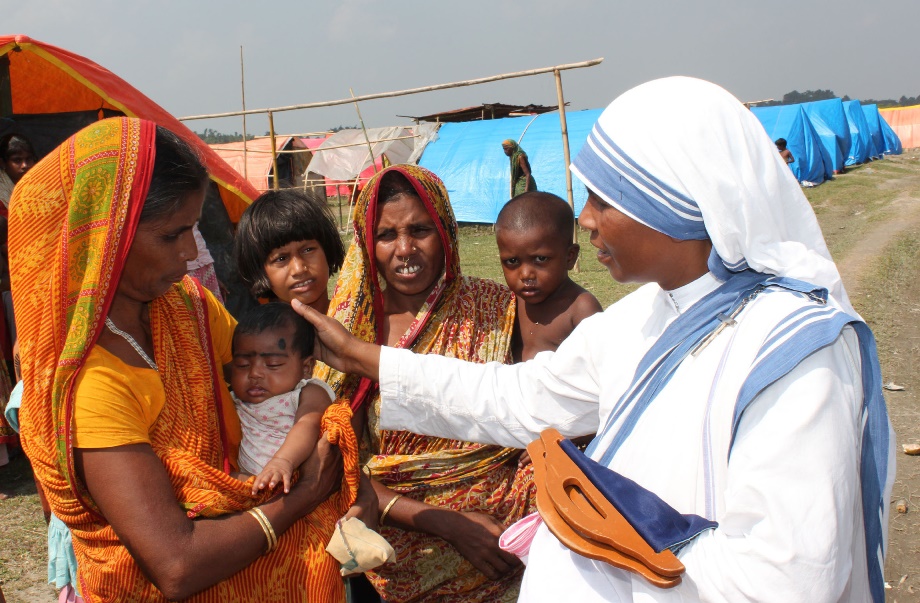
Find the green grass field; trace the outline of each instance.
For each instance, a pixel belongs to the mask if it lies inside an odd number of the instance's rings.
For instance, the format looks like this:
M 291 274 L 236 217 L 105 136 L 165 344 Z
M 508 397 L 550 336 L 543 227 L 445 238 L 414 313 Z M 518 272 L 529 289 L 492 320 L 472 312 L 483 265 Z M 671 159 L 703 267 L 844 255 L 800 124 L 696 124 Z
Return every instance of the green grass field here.
M 486 278 L 504 283 L 495 237 L 491 226 L 465 225 L 460 227 L 460 250 L 461 266 L 464 274 Z M 569 274 L 573 280 L 593 294 L 605 308 L 629 292 L 635 289 L 636 285 L 622 285 L 614 281 L 607 270 L 595 258 L 595 248 L 589 243 L 587 233 L 583 231 L 579 233 L 579 243 L 581 247 L 579 271 L 573 271 Z

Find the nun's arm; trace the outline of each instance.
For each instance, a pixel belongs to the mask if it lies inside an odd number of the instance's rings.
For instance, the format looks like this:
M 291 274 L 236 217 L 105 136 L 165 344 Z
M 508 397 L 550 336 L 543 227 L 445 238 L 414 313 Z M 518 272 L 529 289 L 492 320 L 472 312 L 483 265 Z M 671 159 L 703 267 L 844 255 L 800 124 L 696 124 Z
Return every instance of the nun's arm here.
M 553 426 L 566 436 L 578 436 L 596 433 L 598 426 L 598 383 L 592 362 L 581 345 L 576 330 L 557 352 L 543 352 L 529 362 L 512 365 L 495 363 L 477 364 L 434 355 L 417 355 L 405 350 L 382 348 L 380 356 L 381 428 L 403 429 L 422 434 L 520 448 L 537 438 L 542 430 Z

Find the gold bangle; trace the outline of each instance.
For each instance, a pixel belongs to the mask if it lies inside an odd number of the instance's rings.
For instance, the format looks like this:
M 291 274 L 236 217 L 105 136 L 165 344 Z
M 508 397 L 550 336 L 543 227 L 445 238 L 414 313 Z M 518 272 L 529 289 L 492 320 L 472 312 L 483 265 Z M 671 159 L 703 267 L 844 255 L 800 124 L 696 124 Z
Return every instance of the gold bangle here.
M 270 522 L 261 509 L 257 507 L 253 507 L 246 512 L 251 515 L 257 520 L 265 535 L 267 543 L 267 547 L 266 554 L 272 552 L 277 545 L 278 540 L 275 532 Z
M 383 525 L 386 517 L 397 501 L 398 499 L 402 498 L 403 494 L 396 494 L 387 504 L 381 514 L 379 520 L 379 524 Z

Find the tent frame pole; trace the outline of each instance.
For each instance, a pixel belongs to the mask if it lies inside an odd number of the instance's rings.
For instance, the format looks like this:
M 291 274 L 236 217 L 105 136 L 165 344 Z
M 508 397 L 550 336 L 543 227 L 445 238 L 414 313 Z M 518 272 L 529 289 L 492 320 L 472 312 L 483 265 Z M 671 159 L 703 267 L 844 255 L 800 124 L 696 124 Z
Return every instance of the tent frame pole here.
M 566 179 L 566 185 L 567 199 L 574 215 L 574 206 L 573 183 L 570 168 L 571 159 L 563 90 L 560 70 L 553 71 L 554 74 L 559 112 L 564 161 L 564 167 Z M 579 227 L 576 220 L 573 231 L 573 243 L 578 245 L 578 235 Z M 580 258 L 577 257 L 574 267 L 575 273 L 580 273 Z
M 351 189 L 351 193 L 349 197 L 349 207 L 347 217 L 350 222 L 352 218 L 353 206 L 356 200 L 356 195 L 360 193 L 358 193 L 358 188 L 360 180 L 360 172 L 356 177 L 353 184 L 350 188 Z
M 247 143 L 246 110 L 245 91 L 244 68 L 243 45 L 240 46 L 241 88 L 241 92 L 242 108 L 244 112 L 242 116 L 243 153 L 243 176 L 248 182 L 248 158 Z
M 595 66 L 602 62 L 604 58 L 597 58 L 588 61 L 502 74 L 475 79 L 389 92 L 371 94 L 350 98 L 279 107 L 188 116 L 177 118 L 181 121 L 227 117 L 232 117 L 244 114 L 263 114 L 267 113 L 333 106 L 375 99 L 402 96 L 426 92 L 474 85 L 509 79 L 559 71 Z
M 280 189 L 278 170 L 276 143 L 276 137 L 273 122 L 273 113 L 268 111 L 268 116 L 269 130 L 271 142 L 272 154 L 273 181 L 272 188 L 276 191 Z
M 375 156 L 374 156 L 371 143 L 368 136 L 366 126 L 360 111 L 358 100 L 354 100 L 354 105 L 357 113 L 368 150 L 368 152 L 375 174 L 378 173 Z M 351 87 L 349 91 L 353 99 L 356 98 Z M 364 170 L 358 170 L 358 176 Z

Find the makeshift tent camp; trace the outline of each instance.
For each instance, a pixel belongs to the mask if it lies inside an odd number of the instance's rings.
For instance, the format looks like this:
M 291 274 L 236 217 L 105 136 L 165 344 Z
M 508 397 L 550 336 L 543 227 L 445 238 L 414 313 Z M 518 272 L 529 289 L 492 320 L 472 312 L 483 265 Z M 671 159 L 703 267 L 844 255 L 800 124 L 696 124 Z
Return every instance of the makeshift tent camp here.
M 198 150 L 207 166 L 212 179 L 219 186 L 221 198 L 232 221 L 236 223 L 245 208 L 259 193 L 203 143 L 198 136 L 166 111 L 116 75 L 84 57 L 22 35 L 0 37 L 0 130 L 16 128 L 30 138 L 40 155 L 47 153 L 76 131 L 92 122 L 107 116 L 124 115 L 148 119 L 174 132 Z
M 841 99 L 837 98 L 801 104 L 828 152 L 829 156 L 833 158 L 835 172 L 841 172 L 844 168 L 851 144 L 849 126 Z M 835 137 L 832 145 L 830 138 L 831 132 Z
M 245 154 L 242 141 L 209 145 L 215 152 L 239 173 L 244 174 L 251 184 L 259 191 L 265 191 L 273 187 L 274 180 L 273 167 L 273 160 L 270 137 L 259 137 L 246 142 Z M 275 141 L 279 174 L 279 183 L 280 187 L 302 187 L 304 183 L 304 173 L 313 155 L 300 137 L 278 136 Z
M 848 121 L 851 137 L 851 146 L 845 165 L 852 165 L 865 163 L 871 159 L 878 158 L 879 154 L 873 143 L 865 117 L 860 104 L 858 100 L 842 102 Z
M 786 106 L 754 107 L 751 110 L 761 123 L 772 140 L 784 137 L 795 161 L 789 165 L 798 182 L 808 185 L 819 184 L 833 176 L 834 168 L 833 161 L 803 109 L 800 105 L 784 105 Z
M 31 140 L 39 154 L 47 153 L 81 128 L 105 117 L 120 115 L 148 119 L 174 132 L 197 150 L 215 184 L 207 195 L 199 227 L 214 260 L 218 277 L 229 293 L 225 305 L 236 316 L 255 303 L 240 281 L 233 255 L 233 225 L 258 193 L 243 177 L 229 166 L 192 131 L 155 103 L 119 77 L 88 59 L 22 35 L 0 37 L 0 131 L 20 131 Z
M 415 163 L 429 140 L 434 136 L 437 129 L 437 124 L 420 124 L 413 126 L 401 126 L 369 129 L 365 130 L 355 129 L 340 130 L 326 139 L 313 150 L 313 158 L 308 166 L 309 171 L 323 176 L 332 181 L 351 182 L 381 161 L 385 164 Z
M 352 186 L 356 187 L 359 191 L 363 189 L 364 184 L 378 171 L 384 168 L 384 157 L 375 157 L 375 164 L 367 167 L 354 179 L 347 181 L 332 180 L 314 172 L 308 172 L 305 184 L 306 189 L 319 189 L 324 188 L 327 198 L 336 196 L 349 197 L 352 193 Z M 321 138 L 301 138 L 305 145 L 312 150 L 318 149 L 329 136 Z
M 867 122 L 872 139 L 880 155 L 895 154 L 900 154 L 902 150 L 900 141 L 894 132 L 884 119 L 880 116 L 878 108 L 876 104 L 869 104 L 867 105 L 862 105 L 863 112 Z
M 510 190 L 509 158 L 502 153 L 501 142 L 506 139 L 518 141 L 527 153 L 539 190 L 551 192 L 565 199 L 567 194 L 559 113 L 553 112 L 540 115 L 471 122 L 443 124 L 438 132 L 438 138 L 427 146 L 418 164 L 440 175 L 447 187 L 456 217 L 461 222 L 494 223 L 501 208 L 509 198 Z M 566 112 L 571 155 L 574 157 L 581 148 L 602 110 Z M 577 215 L 586 201 L 586 189 L 576 184 L 574 190 Z
M 903 148 L 913 148 L 920 147 L 920 105 L 881 109 L 880 114 L 890 126 L 900 140 Z

